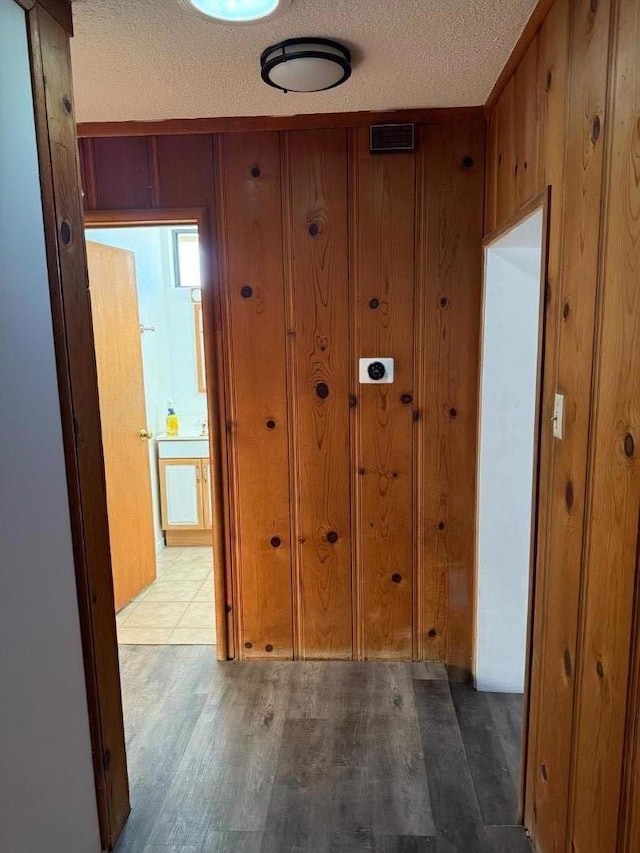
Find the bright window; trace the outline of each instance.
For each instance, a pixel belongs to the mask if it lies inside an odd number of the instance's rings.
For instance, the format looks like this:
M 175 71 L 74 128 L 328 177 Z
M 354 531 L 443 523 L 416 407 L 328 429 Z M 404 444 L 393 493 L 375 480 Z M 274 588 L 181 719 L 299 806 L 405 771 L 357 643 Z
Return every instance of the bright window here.
M 175 286 L 187 288 L 201 288 L 201 275 L 198 236 L 196 228 L 179 228 L 172 231 L 174 263 Z

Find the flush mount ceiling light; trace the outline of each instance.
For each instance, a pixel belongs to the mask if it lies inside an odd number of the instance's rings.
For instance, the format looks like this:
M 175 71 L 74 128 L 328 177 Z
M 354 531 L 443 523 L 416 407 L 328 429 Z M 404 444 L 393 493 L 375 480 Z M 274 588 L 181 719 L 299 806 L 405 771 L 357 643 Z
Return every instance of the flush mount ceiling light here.
M 290 4 L 292 0 L 182 0 L 184 5 L 204 16 L 222 23 L 235 24 L 243 24 L 255 22 L 262 22 L 274 17 L 284 11 Z
M 261 75 L 264 82 L 271 86 L 285 91 L 302 92 L 317 92 L 335 87 L 346 81 L 351 73 L 351 56 L 349 50 L 339 43 L 325 38 L 304 37 L 289 39 L 269 47 L 261 54 Z

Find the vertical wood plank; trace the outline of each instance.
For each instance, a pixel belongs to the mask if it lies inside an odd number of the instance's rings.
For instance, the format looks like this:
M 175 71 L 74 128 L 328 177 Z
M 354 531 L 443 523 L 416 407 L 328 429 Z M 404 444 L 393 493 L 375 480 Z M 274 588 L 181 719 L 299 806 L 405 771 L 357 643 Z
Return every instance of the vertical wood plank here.
M 628 687 L 631 677 L 631 646 L 637 578 L 638 519 L 640 512 L 640 465 L 637 460 L 640 437 L 640 58 L 640 5 L 634 0 L 618 0 L 614 59 L 611 64 L 611 91 L 607 121 L 607 167 L 599 335 L 591 449 L 584 592 L 578 702 L 574 748 L 574 770 L 571 842 L 577 851 L 595 849 L 602 853 L 618 852 L 618 805 L 620 800 Z
M 538 142 L 540 127 L 539 117 L 538 70 L 540 39 L 537 35 L 529 47 L 515 73 L 515 109 L 519 111 L 516 123 L 516 208 L 521 206 L 535 195 L 539 188 L 538 171 Z
M 101 210 L 114 209 L 144 209 L 152 206 L 152 185 L 148 143 L 148 137 L 106 137 L 93 139 L 93 147 L 96 189 L 96 208 Z
M 556 0 L 551 9 L 540 31 L 539 42 L 538 78 L 537 82 L 539 111 L 537 189 L 541 190 L 548 185 L 552 185 L 552 195 L 562 197 L 566 129 L 571 6 L 569 0 Z M 560 210 L 560 198 L 557 202 L 552 199 L 552 220 L 554 209 Z M 553 265 L 549 259 L 550 270 Z
M 382 659 L 410 659 L 412 652 L 412 591 L 413 535 L 412 526 L 413 332 L 415 240 L 415 160 L 413 155 L 369 155 L 368 128 L 358 130 L 354 166 L 357 215 L 354 236 L 357 255 L 354 286 L 354 371 L 359 357 L 389 356 L 395 359 L 394 384 L 359 386 L 356 431 L 359 500 L 360 551 L 356 579 L 361 591 L 361 628 L 364 656 Z
M 292 619 L 291 552 L 285 352 L 284 299 L 280 178 L 280 149 L 278 133 L 235 134 L 222 140 L 219 236 L 225 257 L 223 286 L 229 320 L 228 338 L 230 417 L 228 426 L 233 486 L 232 503 L 240 650 L 242 657 L 293 657 Z
M 539 674 L 537 706 L 540 712 L 535 755 L 531 766 L 535 787 L 533 809 L 535 816 L 534 837 L 541 850 L 563 845 L 567 830 L 571 745 L 572 737 L 588 441 L 590 418 L 590 394 L 599 252 L 598 248 L 602 192 L 604 133 L 594 133 L 594 124 L 603 123 L 606 91 L 610 3 L 601 0 L 594 15 L 589 0 L 578 0 L 573 7 L 568 125 L 565 165 L 562 276 L 560 304 L 561 321 L 558 331 L 556 389 L 565 395 L 564 440 L 553 442 L 549 500 L 545 587 L 536 605 L 543 623 L 537 661 Z
M 515 94 L 515 81 L 512 77 L 504 91 L 496 107 L 497 113 L 498 137 L 496 211 L 496 225 L 502 225 L 512 217 L 515 211 L 516 203 L 516 117 Z
M 539 189 L 546 185 L 551 185 L 548 255 L 545 348 L 542 408 L 542 425 L 551 424 L 556 386 L 557 341 L 561 319 L 560 287 L 562 271 L 563 211 L 563 191 L 566 125 L 566 105 L 568 66 L 568 44 L 570 13 L 568 0 L 557 0 L 540 31 L 540 54 L 538 68 L 538 97 L 540 105 L 540 127 L 538 137 L 538 169 Z M 526 748 L 525 819 L 527 827 L 535 824 L 534 793 L 538 772 L 536 745 L 540 717 L 540 687 L 544 674 L 539 669 L 544 623 L 543 607 L 539 607 L 533 625 L 533 633 L 528 744 Z M 555 441 L 548 427 L 542 429 L 540 435 L 540 470 L 536 580 L 534 599 L 538 604 L 544 601 L 548 570 L 547 549 L 548 530 L 550 523 L 552 462 Z
M 499 133 L 498 128 L 499 113 L 497 109 L 493 109 L 487 121 L 487 146 L 485 189 L 485 213 L 484 230 L 485 234 L 490 234 L 495 228 L 497 224 L 497 197 L 498 175 L 498 152 L 499 148 L 498 137 Z
M 557 387 L 557 351 L 559 330 L 563 321 L 561 295 L 564 191 L 570 15 L 570 0 L 556 0 L 540 32 L 540 55 L 538 67 L 538 97 L 540 105 L 540 127 L 538 137 L 538 190 L 551 186 L 547 264 L 547 297 L 545 307 L 545 343 L 542 385 L 540 447 L 538 506 L 537 557 L 534 598 L 537 608 L 534 612 L 531 673 L 530 678 L 530 707 L 528 717 L 528 742 L 525 746 L 525 822 L 528 827 L 534 827 L 534 794 L 539 768 L 536 755 L 539 722 L 542 716 L 539 704 L 541 694 L 540 685 L 546 674 L 540 670 L 540 655 L 544 625 L 544 606 L 548 572 L 552 570 L 548 558 L 548 533 L 551 521 L 553 460 L 555 442 L 549 425 L 553 416 L 554 398 Z
M 81 184 L 83 195 L 83 206 L 84 210 L 94 210 L 97 205 L 95 179 L 95 172 L 93 158 L 93 139 L 79 139 L 78 144 Z
M 424 347 L 421 353 L 423 383 L 419 395 L 422 418 L 418 423 L 424 459 L 423 486 L 425 494 L 424 572 L 425 606 L 425 657 L 447 661 L 452 679 L 465 681 L 471 675 L 473 634 L 478 377 L 482 246 L 482 189 L 484 174 L 484 128 L 482 122 L 461 123 L 421 127 L 420 156 L 424 162 L 424 185 L 420 188 L 426 199 L 426 214 L 418 245 L 422 247 L 420 287 L 424 295 L 424 314 L 418 321 L 425 330 Z
M 169 207 L 211 206 L 214 180 L 213 173 L 213 154 L 212 137 L 208 135 L 195 134 L 191 135 L 157 136 L 156 141 L 158 193 L 161 207 Z
M 347 196 L 347 131 L 335 130 L 290 132 L 284 135 L 287 172 L 284 183 L 287 259 L 289 359 L 291 381 L 289 391 L 291 436 L 295 449 L 295 487 L 292 501 L 296 506 L 297 584 L 298 656 L 303 659 L 352 657 L 350 489 L 349 414 L 349 302 Z M 328 396 L 318 393 L 325 384 Z

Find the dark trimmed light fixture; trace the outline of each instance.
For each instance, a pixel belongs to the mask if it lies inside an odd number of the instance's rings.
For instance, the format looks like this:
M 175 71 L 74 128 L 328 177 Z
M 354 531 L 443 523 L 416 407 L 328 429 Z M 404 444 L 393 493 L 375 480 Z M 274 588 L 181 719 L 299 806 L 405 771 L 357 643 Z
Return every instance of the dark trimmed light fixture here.
M 341 44 L 330 39 L 313 37 L 300 37 L 286 40 L 265 49 L 261 56 L 261 76 L 265 83 L 286 92 L 315 92 L 330 89 L 344 83 L 351 75 L 351 55 L 349 50 Z

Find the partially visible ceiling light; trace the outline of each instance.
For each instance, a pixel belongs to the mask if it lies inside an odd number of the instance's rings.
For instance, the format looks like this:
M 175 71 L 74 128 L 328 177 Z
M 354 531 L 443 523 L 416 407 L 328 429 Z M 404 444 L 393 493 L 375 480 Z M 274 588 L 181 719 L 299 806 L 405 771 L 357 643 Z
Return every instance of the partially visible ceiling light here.
M 339 85 L 347 80 L 351 73 L 351 56 L 349 50 L 338 42 L 323 38 L 306 37 L 289 39 L 269 47 L 261 54 L 261 77 L 269 85 L 284 91 L 305 92 L 314 92 L 329 89 Z
M 221 22 L 234 24 L 249 23 L 257 21 L 261 22 L 273 17 L 281 12 L 290 5 L 291 0 L 181 0 L 184 4 L 208 18 Z

